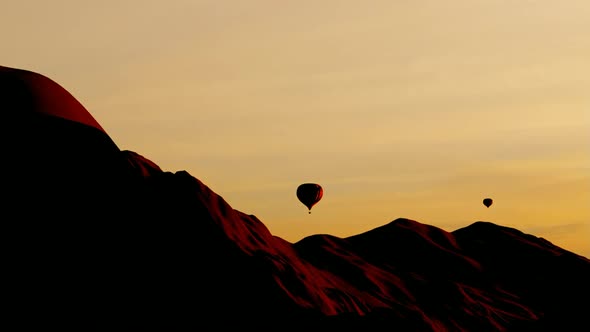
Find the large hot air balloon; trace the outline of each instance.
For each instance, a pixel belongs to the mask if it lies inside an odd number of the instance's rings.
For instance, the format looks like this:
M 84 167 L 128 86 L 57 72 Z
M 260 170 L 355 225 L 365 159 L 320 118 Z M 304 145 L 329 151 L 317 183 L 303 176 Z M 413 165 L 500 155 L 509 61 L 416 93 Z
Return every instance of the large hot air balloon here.
M 491 198 L 486 198 L 483 200 L 483 204 L 488 208 L 492 205 L 493 201 Z
M 296 193 L 297 197 L 308 209 L 311 214 L 311 209 L 314 205 L 320 201 L 323 195 L 323 191 L 322 187 L 318 184 L 314 183 L 302 183 L 297 189 Z

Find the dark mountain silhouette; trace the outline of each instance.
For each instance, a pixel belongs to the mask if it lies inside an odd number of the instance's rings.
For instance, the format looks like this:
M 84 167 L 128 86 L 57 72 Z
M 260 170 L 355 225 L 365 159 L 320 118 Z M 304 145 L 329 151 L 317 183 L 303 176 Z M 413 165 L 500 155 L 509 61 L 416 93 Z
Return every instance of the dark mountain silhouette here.
M 553 245 L 547 240 L 490 222 L 477 222 L 452 232 L 404 218 L 347 238 L 319 234 L 291 243 L 271 234 L 259 219 L 234 209 L 209 187 L 185 171 L 168 172 L 136 152 L 119 149 L 88 111 L 57 83 L 38 73 L 0 66 L 0 102 L 2 121 L 3 174 L 2 225 L 2 323 L 4 331 L 69 331 L 234 331 L 589 331 L 586 300 L 590 297 L 590 260 Z

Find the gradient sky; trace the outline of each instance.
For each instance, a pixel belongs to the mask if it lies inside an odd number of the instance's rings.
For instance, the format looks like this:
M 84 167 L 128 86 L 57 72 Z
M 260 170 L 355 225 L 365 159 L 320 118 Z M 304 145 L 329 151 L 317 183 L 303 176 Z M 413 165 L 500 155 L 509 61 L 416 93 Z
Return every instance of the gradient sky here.
M 0 65 L 32 70 L 46 75 L 65 87 L 86 107 L 121 149 L 134 150 L 170 172 L 185 170 L 209 186 L 237 210 L 257 216 L 273 234 L 294 243 L 307 235 L 325 233 L 343 237 L 363 232 L 404 217 L 452 231 L 483 219 L 544 238 L 563 248 L 590 258 L 590 3 L 586 0 L 553 1 L 467 0 L 426 1 L 268 0 L 172 0 L 42 1 L 4 1 L 0 13 Z M 317 182 L 324 187 L 324 198 L 309 213 L 295 196 L 296 187 L 302 182 Z M 481 201 L 488 196 L 495 200 L 488 210 Z

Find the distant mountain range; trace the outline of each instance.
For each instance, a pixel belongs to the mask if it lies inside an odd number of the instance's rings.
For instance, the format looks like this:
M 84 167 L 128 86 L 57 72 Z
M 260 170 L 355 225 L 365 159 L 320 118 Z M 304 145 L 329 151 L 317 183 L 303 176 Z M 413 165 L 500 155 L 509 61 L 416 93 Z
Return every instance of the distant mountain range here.
M 559 247 L 542 238 L 490 222 L 478 221 L 452 232 L 408 219 L 397 219 L 369 231 L 345 238 L 327 235 L 313 235 L 292 243 L 271 234 L 260 219 L 236 210 L 218 194 L 186 171 L 168 172 L 136 152 L 119 149 L 90 113 L 67 91 L 48 77 L 26 70 L 0 67 L 0 104 L 2 120 L 2 237 L 2 326 L 4 331 L 349 331 L 590 331 L 589 307 L 590 289 L 590 260 Z

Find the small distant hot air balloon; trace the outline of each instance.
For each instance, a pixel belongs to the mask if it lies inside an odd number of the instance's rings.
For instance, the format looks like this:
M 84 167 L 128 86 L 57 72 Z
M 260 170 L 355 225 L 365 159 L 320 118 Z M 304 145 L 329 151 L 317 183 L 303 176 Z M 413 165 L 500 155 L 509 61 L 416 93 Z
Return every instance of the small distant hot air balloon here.
M 492 205 L 493 201 L 491 198 L 486 198 L 483 200 L 483 204 L 488 208 Z
M 314 183 L 304 183 L 299 185 L 296 192 L 297 197 L 308 209 L 311 214 L 311 209 L 314 205 L 320 201 L 323 195 L 323 191 L 322 187 L 318 184 Z

